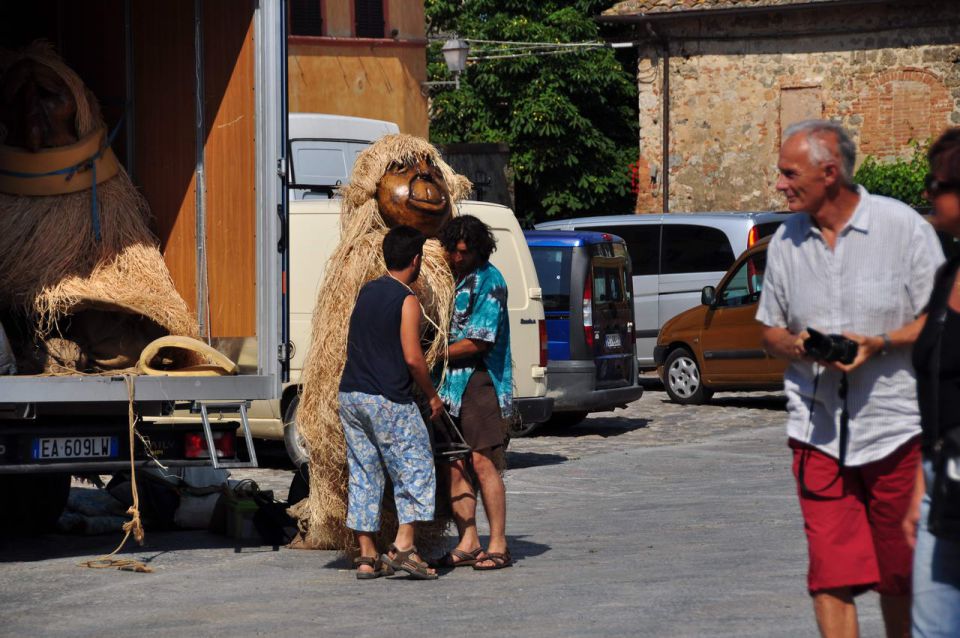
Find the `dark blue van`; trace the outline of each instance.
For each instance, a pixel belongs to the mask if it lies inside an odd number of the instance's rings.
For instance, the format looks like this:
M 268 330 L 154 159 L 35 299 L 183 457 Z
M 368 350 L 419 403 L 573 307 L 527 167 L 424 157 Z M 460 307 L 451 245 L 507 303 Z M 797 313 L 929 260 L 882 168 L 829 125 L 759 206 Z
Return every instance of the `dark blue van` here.
M 623 407 L 642 396 L 643 388 L 637 384 L 631 265 L 627 247 L 621 238 L 607 233 L 578 231 L 525 231 L 525 236 L 532 255 L 542 292 L 548 342 L 547 395 L 555 400 L 550 425 L 572 425 L 582 420 L 589 413 Z

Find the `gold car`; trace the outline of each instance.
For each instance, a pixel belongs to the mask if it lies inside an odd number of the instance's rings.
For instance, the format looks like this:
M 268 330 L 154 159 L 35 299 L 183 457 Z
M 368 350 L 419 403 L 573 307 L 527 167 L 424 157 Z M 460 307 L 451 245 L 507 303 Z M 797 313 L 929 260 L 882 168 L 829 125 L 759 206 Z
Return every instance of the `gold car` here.
M 668 320 L 660 330 L 654 355 L 658 373 L 670 398 L 679 404 L 700 404 L 710 399 L 715 390 L 750 390 L 782 388 L 786 360 L 772 359 L 762 348 L 762 325 L 755 320 L 765 266 L 769 238 L 759 242 L 741 255 L 723 277 L 717 287 L 707 286 L 701 292 L 701 305 L 690 309 Z

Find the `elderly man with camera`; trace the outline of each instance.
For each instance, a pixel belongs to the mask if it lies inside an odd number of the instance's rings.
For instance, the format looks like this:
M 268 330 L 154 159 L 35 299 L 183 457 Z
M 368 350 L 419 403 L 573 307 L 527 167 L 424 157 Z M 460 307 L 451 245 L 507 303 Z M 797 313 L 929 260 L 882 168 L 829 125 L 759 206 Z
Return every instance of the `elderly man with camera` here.
M 872 588 L 879 592 L 887 636 L 909 636 L 910 626 L 911 551 L 900 529 L 910 499 L 919 459 L 920 423 L 910 349 L 920 330 L 935 271 L 944 258 L 933 229 L 914 210 L 896 200 L 872 195 L 852 182 L 856 149 L 846 130 L 833 122 L 814 120 L 796 124 L 786 130 L 778 162 L 777 189 L 785 195 L 790 210 L 798 213 L 783 224 L 771 240 L 757 320 L 764 324 L 764 347 L 770 355 L 791 360 L 783 380 L 788 403 L 787 431 L 809 550 L 808 587 L 822 636 L 858 636 L 855 596 Z

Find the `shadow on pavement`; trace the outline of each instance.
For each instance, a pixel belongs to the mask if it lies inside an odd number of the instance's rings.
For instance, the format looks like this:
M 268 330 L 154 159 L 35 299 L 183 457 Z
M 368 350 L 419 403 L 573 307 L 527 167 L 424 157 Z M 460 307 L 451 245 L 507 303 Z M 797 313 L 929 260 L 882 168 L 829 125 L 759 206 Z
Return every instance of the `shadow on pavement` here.
M 595 417 L 589 418 L 574 426 L 563 428 L 545 428 L 535 433 L 540 436 L 574 437 L 594 435 L 604 438 L 619 436 L 648 426 L 650 420 L 642 418 L 633 418 L 621 416 L 613 416 L 611 417 Z
M 556 454 L 529 452 L 516 452 L 508 451 L 506 455 L 507 469 L 510 470 L 552 465 L 560 464 L 568 460 L 568 457 L 560 454 Z
M 515 562 L 520 562 L 525 559 L 539 556 L 551 550 L 549 545 L 532 541 L 525 540 L 525 536 L 516 536 L 508 534 L 508 545 L 511 555 Z M 349 556 L 338 555 L 322 566 L 327 569 L 348 570 L 353 570 L 352 561 Z M 455 547 L 459 539 L 455 536 L 447 536 L 443 544 L 433 553 L 424 556 L 424 560 L 432 560 L 437 558 L 445 552 L 447 548 Z M 441 576 L 454 570 L 454 568 L 442 568 L 437 571 Z M 490 537 L 481 535 L 481 545 L 486 547 Z M 465 566 L 459 569 L 467 569 Z
M 731 407 L 753 409 L 761 409 L 777 411 L 785 411 L 786 407 L 786 396 L 780 393 L 775 393 L 766 395 L 756 396 L 715 396 L 710 400 L 709 405 L 714 405 L 720 407 Z
M 88 560 L 113 552 L 124 536 L 118 533 L 89 536 L 58 534 L 47 534 L 24 537 L 0 537 L 0 563 L 17 562 L 31 562 L 62 558 L 79 557 Z M 139 546 L 131 537 L 116 558 L 134 558 L 148 564 L 161 555 L 173 551 L 216 549 L 233 549 L 235 553 L 254 553 L 275 551 L 275 547 L 254 541 L 243 541 L 239 543 L 235 539 L 201 530 L 152 531 L 147 527 L 145 535 L 144 546 Z

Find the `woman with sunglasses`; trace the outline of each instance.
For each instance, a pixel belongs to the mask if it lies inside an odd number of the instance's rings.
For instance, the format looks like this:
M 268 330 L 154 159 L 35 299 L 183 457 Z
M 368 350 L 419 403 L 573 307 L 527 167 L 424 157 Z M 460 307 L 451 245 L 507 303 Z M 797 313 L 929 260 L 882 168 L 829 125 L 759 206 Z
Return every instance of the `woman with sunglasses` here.
M 952 495 L 948 462 L 954 451 L 942 442 L 953 434 L 960 443 L 960 275 L 960 255 L 955 255 L 939 270 L 927 310 L 927 322 L 914 346 L 913 360 L 917 375 L 922 428 L 923 462 L 914 495 L 904 526 L 909 542 L 915 541 L 912 620 L 914 636 L 960 636 L 960 481 L 954 482 Z M 930 170 L 926 183 L 926 195 L 934 209 L 933 224 L 938 231 L 960 238 L 960 127 L 948 129 L 930 148 L 928 155 Z M 956 517 L 951 523 L 950 508 Z M 930 515 L 932 503 L 937 511 Z M 960 451 L 956 459 L 960 465 Z

